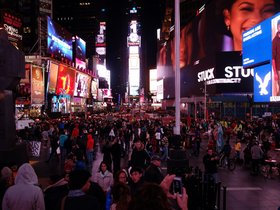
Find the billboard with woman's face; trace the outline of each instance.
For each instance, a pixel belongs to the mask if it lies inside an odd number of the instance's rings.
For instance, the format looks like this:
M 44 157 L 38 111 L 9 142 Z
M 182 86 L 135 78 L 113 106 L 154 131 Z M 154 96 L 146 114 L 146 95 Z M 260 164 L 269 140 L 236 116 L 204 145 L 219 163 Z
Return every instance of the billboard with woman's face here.
M 225 93 L 253 93 L 253 69 L 244 70 L 242 66 L 242 32 L 259 23 L 265 19 L 271 16 L 279 9 L 280 1 L 268 0 L 208 0 L 206 4 L 199 9 L 194 17 L 181 28 L 180 39 L 180 56 L 181 82 L 181 97 L 195 96 L 204 95 L 205 86 L 208 94 Z M 174 49 L 174 36 L 171 32 L 171 38 L 160 46 L 157 66 L 158 72 L 158 80 L 164 79 L 164 98 L 175 98 L 174 81 L 175 73 L 174 68 L 175 64 Z
M 58 70 L 58 76 L 56 90 L 56 94 L 60 94 L 73 96 L 75 84 L 75 70 L 64 65 L 60 64 Z

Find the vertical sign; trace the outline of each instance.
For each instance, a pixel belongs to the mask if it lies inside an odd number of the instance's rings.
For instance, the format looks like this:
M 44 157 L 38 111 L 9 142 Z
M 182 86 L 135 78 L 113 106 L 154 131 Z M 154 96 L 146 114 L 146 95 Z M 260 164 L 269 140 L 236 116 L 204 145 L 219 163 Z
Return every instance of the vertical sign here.
M 41 67 L 33 66 L 32 65 L 31 72 L 31 104 L 44 104 L 44 77 L 43 70 Z

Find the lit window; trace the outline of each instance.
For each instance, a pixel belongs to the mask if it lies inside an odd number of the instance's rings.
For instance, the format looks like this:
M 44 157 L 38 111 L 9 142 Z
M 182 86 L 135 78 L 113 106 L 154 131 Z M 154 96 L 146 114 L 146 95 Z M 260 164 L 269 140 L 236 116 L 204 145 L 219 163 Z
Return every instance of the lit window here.
M 23 33 L 28 34 L 26 33 L 31 33 L 31 28 L 29 27 L 24 27 L 23 29 Z

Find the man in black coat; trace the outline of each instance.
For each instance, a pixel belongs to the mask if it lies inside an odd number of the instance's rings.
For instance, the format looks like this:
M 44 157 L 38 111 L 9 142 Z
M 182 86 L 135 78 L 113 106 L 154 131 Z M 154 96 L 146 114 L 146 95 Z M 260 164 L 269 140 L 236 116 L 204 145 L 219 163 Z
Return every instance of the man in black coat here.
M 113 173 L 116 174 L 121 168 L 121 161 L 122 147 L 119 141 L 119 138 L 118 137 L 114 139 L 113 142 L 111 149 L 112 158 L 113 164 Z
M 146 169 L 146 168 L 150 161 L 150 157 L 146 150 L 144 149 L 144 145 L 139 139 L 135 142 L 135 146 L 133 150 L 131 155 L 130 166 L 133 167 L 140 167 L 142 169 Z
M 209 182 L 209 179 L 213 179 L 213 181 L 217 183 L 218 167 L 218 161 L 219 159 L 216 154 L 215 155 L 212 149 L 208 149 L 207 152 L 207 154 L 203 157 L 203 161 L 205 168 L 205 177 Z

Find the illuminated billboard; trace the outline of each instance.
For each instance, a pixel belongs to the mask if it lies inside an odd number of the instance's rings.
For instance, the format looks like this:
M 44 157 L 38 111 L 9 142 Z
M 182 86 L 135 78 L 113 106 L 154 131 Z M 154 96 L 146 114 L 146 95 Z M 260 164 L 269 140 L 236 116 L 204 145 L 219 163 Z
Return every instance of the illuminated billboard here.
M 76 36 L 75 39 L 75 60 L 76 68 L 81 68 L 85 69 L 86 67 L 86 62 L 85 64 L 86 58 L 86 42 L 82 39 L 80 37 Z
M 271 64 L 267 64 L 259 66 L 258 66 L 254 68 L 255 73 L 254 80 L 254 101 L 257 102 L 264 102 L 273 101 L 277 100 L 277 96 L 273 97 L 271 97 L 272 95 L 272 79 Z M 278 97 L 278 102 L 280 98 L 280 97 Z
M 107 68 L 103 65 L 97 64 L 97 68 L 99 80 L 101 80 L 103 77 L 103 80 L 107 82 L 108 86 L 105 88 L 109 88 L 109 90 L 111 86 L 110 85 L 110 71 L 106 69 Z M 98 87 L 101 88 L 103 87 Z
M 74 96 L 81 97 L 85 97 L 85 98 L 89 97 L 91 81 L 91 77 L 89 75 L 78 72 L 76 72 L 75 86 L 74 95 Z
M 98 63 L 102 65 L 106 64 L 105 63 L 106 55 L 106 22 L 100 22 L 99 25 L 99 31 L 96 37 L 95 46 L 96 52 L 99 57 Z
M 130 54 L 129 57 L 129 91 L 130 95 L 139 95 L 140 81 L 140 61 L 139 54 Z
M 72 35 L 66 30 L 62 27 L 56 23 L 49 17 L 47 18 L 48 22 L 48 36 L 47 45 L 48 51 L 47 49 L 48 54 L 52 57 L 56 59 L 61 60 L 65 59 L 72 62 L 73 55 L 72 48 Z
M 93 98 L 96 99 L 97 99 L 98 91 L 98 83 L 96 78 L 93 78 L 91 84 L 91 93 Z
M 236 20 L 230 14 L 234 11 L 227 7 L 223 0 L 209 0 L 203 5 L 189 21 L 180 21 L 183 22 L 180 33 L 180 52 L 181 86 L 181 97 L 203 96 L 205 87 L 207 90 L 207 94 L 240 93 L 253 93 L 253 79 L 254 71 L 252 68 L 248 69 L 244 69 L 242 65 L 242 31 L 237 32 Z M 175 74 L 174 35 L 172 30 L 169 41 L 163 41 L 159 47 L 158 52 L 158 60 L 157 64 L 158 74 L 158 80 L 164 79 L 164 99 L 175 98 Z M 267 5 L 261 1 L 260 12 L 267 11 L 263 17 L 271 17 L 280 5 L 280 1 L 274 1 L 276 6 L 270 5 L 271 10 L 266 10 Z M 241 18 L 251 18 L 248 12 Z M 253 23 L 250 27 L 259 23 L 261 19 Z M 238 2 L 234 0 L 233 5 L 237 6 Z
M 254 102 L 273 102 L 280 101 L 280 90 L 279 92 L 280 85 L 279 78 L 280 74 L 278 73 L 280 69 L 280 58 L 279 54 L 280 46 L 280 15 L 279 13 L 275 15 L 256 25 L 243 33 L 243 63 L 244 67 L 250 67 L 254 66 Z
M 256 66 L 261 65 L 265 63 L 267 63 L 271 60 L 272 52 L 272 43 L 271 39 L 272 35 L 272 31 L 271 18 L 266 20 L 252 28 L 244 32 L 243 33 L 243 66 L 246 68 L 252 66 Z M 274 27 L 277 28 L 277 26 Z
M 55 93 L 56 91 L 57 80 L 58 74 L 58 64 L 54 63 L 51 61 L 50 60 L 49 69 L 49 74 L 48 91 L 50 93 Z
M 21 49 L 22 47 L 23 32 L 22 25 L 22 21 L 19 16 L 16 15 L 11 13 L 11 12 L 5 10 L 1 10 L 0 23 L 0 27 L 3 27 L 7 33 L 8 35 L 8 39 L 16 48 Z
M 75 85 L 75 70 L 68 67 L 64 65 L 60 64 L 58 70 L 58 76 L 56 90 L 56 94 L 68 95 L 73 96 Z
M 42 67 L 32 66 L 31 71 L 31 103 L 34 104 L 44 104 L 44 75 Z
M 25 66 L 25 77 L 20 80 L 20 83 L 30 84 L 30 78 L 31 66 L 33 66 L 29 63 L 26 63 Z
M 151 93 L 156 93 L 157 91 L 157 69 L 150 69 L 149 73 L 149 77 L 150 81 L 149 83 L 150 89 L 149 89 Z
M 127 40 L 127 45 L 130 46 L 140 46 L 141 44 L 140 27 L 139 23 L 135 20 L 132 20 L 130 23 L 129 28 Z

